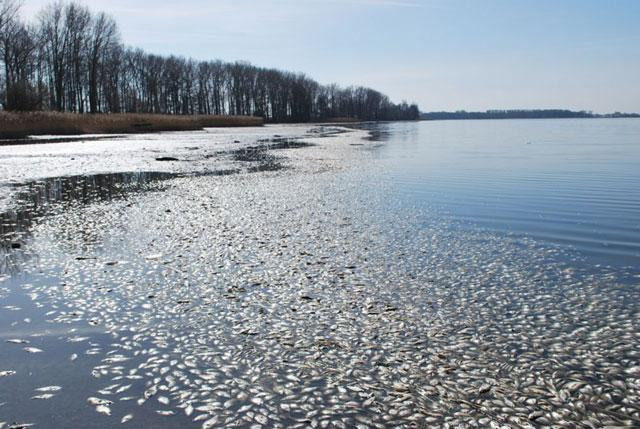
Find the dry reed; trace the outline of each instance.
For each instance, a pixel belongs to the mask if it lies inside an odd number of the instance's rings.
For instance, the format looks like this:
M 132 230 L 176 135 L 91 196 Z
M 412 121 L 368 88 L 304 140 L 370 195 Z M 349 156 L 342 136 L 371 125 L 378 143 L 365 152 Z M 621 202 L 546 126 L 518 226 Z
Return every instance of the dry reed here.
M 259 117 L 237 116 L 200 115 L 190 116 L 146 114 L 99 114 L 95 115 L 51 112 L 0 112 L 0 139 L 19 139 L 34 135 L 64 135 L 97 134 L 140 133 L 167 131 L 180 131 L 199 130 L 206 127 L 228 127 L 259 126 L 263 124 L 263 119 Z

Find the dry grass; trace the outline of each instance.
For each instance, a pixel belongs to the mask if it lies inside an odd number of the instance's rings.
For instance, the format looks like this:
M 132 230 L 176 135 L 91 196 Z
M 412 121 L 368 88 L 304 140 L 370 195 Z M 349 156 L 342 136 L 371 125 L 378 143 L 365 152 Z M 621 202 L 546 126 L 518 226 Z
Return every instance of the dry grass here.
M 205 127 L 228 127 L 259 126 L 263 124 L 263 119 L 259 117 L 237 116 L 222 116 L 206 115 L 190 116 L 143 114 L 112 114 L 84 115 L 78 114 L 51 112 L 30 112 L 22 113 L 0 112 L 0 139 L 15 139 L 24 138 L 31 135 L 66 135 L 89 134 L 142 133 L 165 131 L 178 131 L 199 130 Z

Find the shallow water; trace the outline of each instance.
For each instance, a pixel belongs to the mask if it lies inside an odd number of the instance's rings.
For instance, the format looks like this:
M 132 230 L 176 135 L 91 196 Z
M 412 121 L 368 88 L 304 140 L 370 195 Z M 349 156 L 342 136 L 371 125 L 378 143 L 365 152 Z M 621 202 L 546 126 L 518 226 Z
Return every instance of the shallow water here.
M 636 426 L 640 420 L 640 275 L 628 262 L 595 268 L 594 263 L 612 256 L 517 227 L 515 222 L 488 222 L 487 217 L 463 215 L 490 204 L 473 204 L 469 196 L 491 202 L 502 181 L 517 186 L 523 173 L 540 178 L 549 164 L 519 161 L 499 170 L 504 155 L 490 141 L 469 150 L 470 142 L 453 144 L 466 135 L 504 136 L 515 134 L 482 124 L 459 136 L 454 123 L 376 124 L 370 133 L 318 127 L 267 127 L 263 130 L 149 135 L 152 143 L 133 140 L 104 157 L 97 143 L 0 151 L 7 164 L 24 168 L 27 158 L 44 167 L 54 158 L 77 160 L 67 179 L 58 178 L 59 166 L 36 172 L 10 170 L 2 179 L 9 184 L 28 177 L 41 180 L 25 185 L 8 184 L 13 208 L 2 217 L 5 267 L 0 284 L 0 423 L 35 423 L 37 427 L 386 427 L 439 426 L 447 427 Z M 51 386 L 52 397 L 41 398 L 39 388 Z M 513 122 L 492 127 L 536 127 Z M 155 162 L 159 154 L 182 161 Z M 631 192 L 627 205 L 637 204 Z M 534 201 L 547 201 L 533 192 Z

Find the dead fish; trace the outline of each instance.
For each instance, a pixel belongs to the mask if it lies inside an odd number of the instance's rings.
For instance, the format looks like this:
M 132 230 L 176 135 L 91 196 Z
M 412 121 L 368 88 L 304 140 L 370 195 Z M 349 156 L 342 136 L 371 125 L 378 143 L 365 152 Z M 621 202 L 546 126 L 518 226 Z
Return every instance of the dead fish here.
M 31 397 L 32 400 L 46 400 L 51 398 L 55 396 L 55 394 L 48 393 L 44 393 L 46 394 L 38 395 Z
M 29 342 L 28 340 L 20 339 L 10 339 L 5 341 L 8 343 L 17 344 L 29 344 Z
M 35 347 L 26 347 L 22 350 L 24 350 L 29 353 L 40 353 L 44 351 L 40 349 Z
M 184 411 L 187 416 L 191 416 L 194 410 L 193 406 L 190 404 L 185 407 Z
M 124 416 L 123 416 L 120 422 L 123 424 L 133 419 L 133 415 L 132 414 L 128 414 Z
M 5 371 L 0 371 L 0 378 L 3 377 L 10 376 L 16 374 L 16 372 L 14 371 L 7 370 Z
M 100 405 L 109 405 L 113 403 L 112 401 L 95 397 L 89 397 L 87 400 L 87 402 L 91 405 L 97 406 Z
M 116 394 L 121 393 L 127 390 L 132 387 L 132 384 L 128 384 L 130 385 L 126 385 L 119 388 L 115 391 Z
M 51 386 L 47 386 L 39 388 L 37 388 L 34 390 L 41 392 L 56 392 L 61 390 L 62 388 L 61 386 L 57 386 L 53 385 Z
M 96 407 L 96 411 L 99 413 L 109 416 L 111 415 L 111 409 L 106 405 L 99 405 Z
M 243 414 L 252 408 L 252 406 L 250 405 L 244 405 L 237 410 L 237 414 Z
M 66 340 L 69 342 L 74 342 L 72 343 L 78 342 L 82 342 L 87 340 L 91 337 L 84 337 L 76 336 L 74 337 L 70 337 Z
M 205 421 L 202 426 L 202 429 L 210 429 L 214 427 L 218 422 L 219 420 L 217 416 L 214 416 L 214 417 L 210 419 Z

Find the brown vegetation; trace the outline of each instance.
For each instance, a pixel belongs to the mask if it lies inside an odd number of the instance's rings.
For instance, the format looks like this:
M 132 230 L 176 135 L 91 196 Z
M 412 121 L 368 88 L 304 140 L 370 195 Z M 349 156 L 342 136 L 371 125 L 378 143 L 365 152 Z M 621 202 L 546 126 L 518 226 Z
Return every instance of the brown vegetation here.
M 204 115 L 193 115 L 189 116 L 175 115 L 140 114 L 99 114 L 95 115 L 51 112 L 0 112 L 0 139 L 13 139 L 24 138 L 31 135 L 67 135 L 90 134 L 141 133 L 165 131 L 178 131 L 199 130 L 206 127 L 226 127 L 259 126 L 263 124 L 263 119 L 259 117 L 240 116 Z

